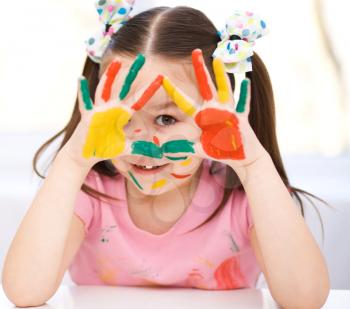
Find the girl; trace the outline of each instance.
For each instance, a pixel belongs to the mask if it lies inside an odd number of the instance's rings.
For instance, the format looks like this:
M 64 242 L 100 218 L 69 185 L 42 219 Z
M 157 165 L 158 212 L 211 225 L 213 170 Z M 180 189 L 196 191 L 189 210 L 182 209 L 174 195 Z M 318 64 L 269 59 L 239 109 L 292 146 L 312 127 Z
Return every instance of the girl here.
M 235 13 L 228 21 L 225 31 L 219 33 L 209 19 L 200 11 L 187 7 L 157 7 L 126 20 L 132 4 L 119 1 L 98 1 L 97 6 L 101 20 L 107 20 L 103 36 L 88 40 L 88 56 L 79 85 L 78 96 L 71 119 L 65 128 L 43 145 L 34 157 L 34 168 L 37 174 L 36 163 L 43 150 L 60 135 L 64 137 L 44 182 L 22 222 L 7 254 L 3 274 L 4 290 L 11 301 L 20 306 L 41 305 L 55 293 L 67 268 L 75 284 L 191 287 L 210 290 L 220 290 L 255 287 L 259 273 L 263 273 L 273 297 L 283 308 L 320 308 L 326 299 L 330 288 L 327 268 L 321 252 L 293 200 L 294 195 L 304 209 L 297 192 L 307 193 L 290 185 L 282 163 L 276 139 L 273 95 L 270 80 L 263 62 L 251 49 L 255 40 L 266 33 L 266 24 L 252 13 Z M 234 75 L 224 73 L 247 72 L 241 86 L 239 102 L 235 103 L 233 97 L 235 86 Z

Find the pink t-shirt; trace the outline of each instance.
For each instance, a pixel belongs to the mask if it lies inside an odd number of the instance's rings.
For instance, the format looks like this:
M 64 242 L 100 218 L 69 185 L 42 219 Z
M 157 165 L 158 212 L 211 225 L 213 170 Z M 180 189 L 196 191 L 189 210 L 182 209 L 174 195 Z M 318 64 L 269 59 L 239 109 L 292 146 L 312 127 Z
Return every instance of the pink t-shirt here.
M 79 190 L 74 212 L 84 221 L 86 236 L 69 268 L 71 278 L 76 284 L 87 285 L 155 286 L 189 287 L 212 290 L 218 290 L 254 287 L 261 271 L 259 267 L 249 240 L 248 231 L 252 224 L 250 210 L 245 193 L 235 189 L 220 212 L 206 224 L 194 231 L 190 231 L 203 222 L 214 212 L 222 198 L 224 190 L 225 167 L 218 174 L 210 175 L 209 168 L 212 161 L 204 160 L 199 181 L 191 203 L 184 213 L 166 233 L 157 235 L 141 229 L 134 224 L 129 215 L 126 194 L 125 177 L 120 174 L 112 179 L 91 170 L 84 183 L 102 192 L 121 199 L 119 201 L 101 202 Z

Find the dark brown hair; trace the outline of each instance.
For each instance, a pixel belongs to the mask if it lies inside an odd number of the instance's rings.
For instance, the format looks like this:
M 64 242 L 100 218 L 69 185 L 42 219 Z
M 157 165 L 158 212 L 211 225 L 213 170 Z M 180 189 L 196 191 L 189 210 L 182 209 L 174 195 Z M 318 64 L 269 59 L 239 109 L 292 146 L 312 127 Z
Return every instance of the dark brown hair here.
M 190 59 L 192 51 L 198 47 L 202 50 L 205 61 L 213 80 L 215 80 L 212 68 L 212 55 L 220 39 L 213 23 L 201 11 L 188 7 L 180 6 L 174 8 L 158 7 L 145 11 L 134 16 L 117 32 L 113 35 L 106 51 L 110 53 L 135 57 L 138 53 L 158 55 L 170 60 Z M 312 196 L 328 205 L 325 201 L 310 193 L 290 185 L 286 172 L 283 165 L 276 137 L 276 128 L 275 109 L 272 86 L 267 69 L 257 53 L 253 53 L 252 60 L 253 71 L 245 74 L 251 81 L 251 103 L 249 121 L 260 142 L 270 155 L 281 178 L 293 197 L 297 198 L 303 217 L 304 215 L 303 203 L 300 196 L 302 194 L 314 205 L 306 195 Z M 75 104 L 71 118 L 65 127 L 40 147 L 33 158 L 33 168 L 39 177 L 46 178 L 37 171 L 37 162 L 44 150 L 63 133 L 63 139 L 56 153 L 61 149 L 71 136 L 80 120 L 80 115 L 77 98 Z M 230 167 L 226 165 L 226 178 L 223 198 L 216 210 L 202 225 L 208 222 L 225 204 L 233 189 L 244 190 L 242 185 L 236 173 Z M 94 62 L 87 56 L 82 74 L 88 79 L 90 93 L 93 98 L 99 81 L 100 65 Z M 93 169 L 98 173 L 107 177 L 115 177 L 118 173 L 109 159 L 93 165 Z M 116 199 L 93 189 L 83 183 L 82 190 L 92 196 L 98 198 L 102 197 Z M 214 160 L 209 170 L 212 175 L 216 172 L 218 164 Z M 234 74 L 229 74 L 233 90 L 235 87 Z M 320 215 L 316 207 L 314 206 L 320 219 Z M 322 224 L 322 239 L 324 233 Z

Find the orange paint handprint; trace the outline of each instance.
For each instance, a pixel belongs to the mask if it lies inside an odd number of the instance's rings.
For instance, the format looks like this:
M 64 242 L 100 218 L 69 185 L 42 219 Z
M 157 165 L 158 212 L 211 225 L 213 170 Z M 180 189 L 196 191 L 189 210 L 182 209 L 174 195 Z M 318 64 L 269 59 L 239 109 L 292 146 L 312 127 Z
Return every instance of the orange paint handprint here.
M 250 104 L 250 79 L 244 79 L 241 84 L 240 95 L 239 101 L 236 106 L 234 100 L 231 85 L 228 77 L 225 71 L 223 62 L 219 58 L 215 58 L 212 63 L 217 85 L 217 90 L 205 65 L 201 50 L 197 49 L 192 52 L 192 62 L 195 73 L 200 94 L 203 102 L 196 101 L 189 97 L 166 77 L 163 80 L 163 86 L 168 94 L 180 109 L 185 113 L 193 118 L 196 126 L 202 131 L 199 140 L 194 144 L 195 151 L 195 155 L 224 162 L 234 167 L 241 167 L 250 164 L 266 153 L 266 151 L 260 143 L 250 125 L 248 119 Z

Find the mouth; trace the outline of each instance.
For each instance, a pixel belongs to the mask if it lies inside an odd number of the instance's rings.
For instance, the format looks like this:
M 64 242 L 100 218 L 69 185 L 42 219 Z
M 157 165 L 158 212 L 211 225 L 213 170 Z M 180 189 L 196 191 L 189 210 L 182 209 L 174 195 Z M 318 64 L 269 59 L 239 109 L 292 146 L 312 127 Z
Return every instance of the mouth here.
M 167 163 L 167 164 L 156 166 L 141 165 L 131 164 L 131 165 L 133 169 L 136 173 L 145 175 L 154 174 L 158 173 L 166 168 L 170 163 Z

